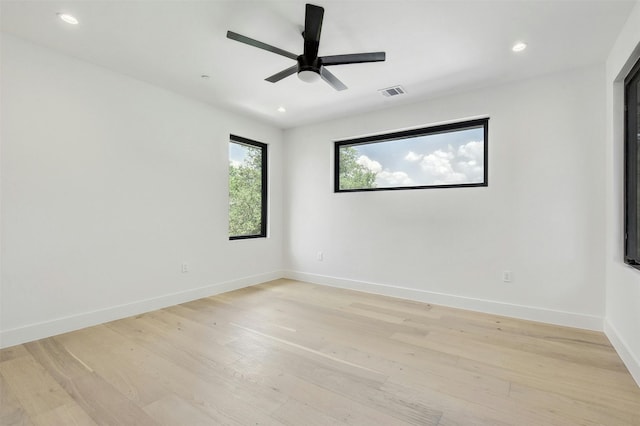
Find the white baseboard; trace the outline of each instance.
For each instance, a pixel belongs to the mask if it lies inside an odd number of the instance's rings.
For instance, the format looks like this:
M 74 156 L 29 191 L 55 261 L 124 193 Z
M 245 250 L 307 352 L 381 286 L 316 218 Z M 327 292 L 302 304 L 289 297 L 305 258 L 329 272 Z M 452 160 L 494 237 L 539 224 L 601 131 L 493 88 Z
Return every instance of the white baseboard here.
M 403 287 L 345 279 L 328 276 L 292 271 L 285 271 L 283 277 L 317 284 L 371 293 L 451 307 L 493 314 L 522 319 L 571 327 L 599 331 L 603 331 L 603 318 L 599 316 L 552 310 L 536 307 L 512 304 L 500 302 L 459 296 Z
M 629 348 L 625 341 L 620 335 L 617 330 L 609 321 L 605 320 L 604 325 L 604 331 L 606 335 L 615 349 L 639 387 L 640 385 L 640 359 Z
M 274 272 L 256 275 L 179 292 L 98 310 L 60 318 L 6 330 L 0 331 L 0 349 L 60 334 L 151 311 L 218 294 L 281 278 L 283 275 L 282 271 L 274 271 Z
M 335 287 L 360 291 L 458 308 L 559 325 L 599 331 L 603 331 L 603 318 L 597 316 L 574 313 L 459 296 L 408 288 L 292 271 L 275 271 L 273 272 L 252 276 L 153 298 L 33 324 L 6 330 L 0 331 L 0 348 L 8 347 L 27 342 L 56 335 L 155 310 L 281 278 L 286 278 Z M 631 364 L 640 365 L 628 350 L 627 357 L 621 356 L 625 362 L 629 359 Z M 627 349 L 619 338 L 618 344 L 610 337 L 615 348 L 620 351 Z M 640 374 L 636 366 L 636 373 L 632 373 L 637 381 Z

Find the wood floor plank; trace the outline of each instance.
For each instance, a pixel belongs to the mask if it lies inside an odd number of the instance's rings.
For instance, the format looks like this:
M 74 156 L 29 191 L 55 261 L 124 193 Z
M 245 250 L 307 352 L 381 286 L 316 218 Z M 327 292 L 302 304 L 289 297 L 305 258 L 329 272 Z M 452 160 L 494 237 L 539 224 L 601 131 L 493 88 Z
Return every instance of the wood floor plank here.
M 68 405 L 63 405 L 58 407 L 53 410 L 43 413 L 33 418 L 34 425 L 39 426 L 64 425 L 67 426 L 95 426 L 97 425 L 85 411 L 78 404 L 72 404 Z
M 268 418 L 268 413 L 279 406 L 281 396 L 273 393 L 267 395 L 259 394 L 252 385 L 243 386 L 237 378 L 222 371 L 211 369 L 207 365 L 185 364 L 174 362 L 128 338 L 114 331 L 107 324 L 86 331 L 85 339 L 92 348 L 99 348 L 101 353 L 108 353 L 108 357 L 103 359 L 93 356 L 87 355 L 87 363 L 97 371 L 109 363 L 108 359 L 116 358 L 120 360 L 118 370 L 124 371 L 129 378 L 136 373 L 138 379 L 129 383 L 134 385 L 145 384 L 136 388 L 127 396 L 134 399 L 141 405 L 147 405 L 153 402 L 141 397 L 143 392 L 156 391 L 163 397 L 171 393 L 207 412 L 221 411 L 229 417 L 243 424 L 250 424 L 258 419 Z M 247 410 L 247 406 L 252 406 L 251 410 Z M 81 352 L 82 348 L 73 349 Z M 271 424 L 278 424 L 273 420 Z M 104 379 L 110 380 L 109 376 Z
M 274 365 L 265 370 L 264 362 L 248 357 L 238 361 L 234 367 L 248 376 L 252 376 L 289 397 L 289 401 L 293 399 L 300 404 L 311 406 L 333 419 L 335 424 L 344 424 L 371 425 L 375 424 L 392 425 L 404 425 L 411 424 L 402 421 L 382 411 L 347 398 L 330 390 L 296 376 L 288 371 L 282 371 Z M 281 406 L 277 411 L 279 414 L 274 413 L 274 417 L 286 423 L 290 423 Z
M 620 383 L 619 374 L 600 368 L 593 368 L 589 367 L 591 374 L 582 376 L 577 373 L 585 367 L 569 361 L 530 352 L 522 348 L 515 349 L 508 345 L 494 345 L 484 341 L 474 340 L 470 338 L 454 338 L 448 333 L 432 332 L 423 337 L 398 333 L 392 338 L 400 341 L 431 349 L 437 349 L 458 356 L 514 370 L 527 370 L 535 369 L 539 375 L 550 378 L 558 378 L 567 377 L 581 384 L 593 387 L 607 385 L 614 387 Z M 627 378 L 627 373 L 622 375 Z
M 189 426 L 208 426 L 212 425 L 237 426 L 242 426 L 242 424 L 230 419 L 220 412 L 212 412 L 206 413 L 173 394 L 148 405 L 144 408 L 147 413 L 154 418 L 158 425 L 169 426 L 183 424 L 187 418 Z
M 417 400 L 422 402 L 431 404 L 433 408 L 442 412 L 438 425 L 457 425 L 464 426 L 468 425 L 481 426 L 499 426 L 521 424 L 515 419 L 520 413 L 514 411 L 515 416 L 506 415 L 492 406 L 483 405 L 481 402 L 470 402 L 457 396 L 447 395 L 431 388 L 426 384 L 421 383 L 417 386 L 408 385 L 407 383 L 397 383 L 394 378 L 390 378 L 384 385 L 385 390 L 395 395 L 411 400 Z
M 30 353 L 70 396 L 74 402 L 70 407 L 78 406 L 97 424 L 116 425 L 125 424 L 150 425 L 154 423 L 139 406 L 107 381 L 77 356 L 67 349 L 58 339 L 64 340 L 65 335 L 57 338 L 51 338 L 29 343 L 25 345 Z M 73 407 L 70 413 L 64 410 L 53 413 L 57 416 L 72 414 L 76 418 L 80 418 Z M 65 337 L 70 338 L 78 336 L 76 332 Z M 45 421 L 48 416 L 44 416 Z
M 19 345 L 11 347 L 1 350 L 0 351 L 0 362 L 6 361 L 23 356 L 27 356 L 28 352 L 23 345 Z
M 409 402 L 381 389 L 384 382 L 379 374 L 372 374 L 363 368 L 351 368 L 340 362 L 316 355 L 298 356 L 305 351 L 281 345 L 269 339 L 254 335 L 248 335 L 242 341 L 243 347 L 261 359 L 263 363 L 268 363 L 268 367 L 286 371 L 305 381 L 312 383 L 317 386 L 374 409 L 384 407 L 384 412 L 397 419 L 412 424 L 429 425 L 437 423 L 442 413 L 433 409 L 427 404 Z M 237 345 L 241 342 L 234 342 L 229 345 Z M 269 354 L 268 359 L 262 354 Z
M 139 406 L 143 406 L 167 395 L 168 391 L 158 384 L 162 381 L 162 372 L 152 367 L 147 365 L 144 355 L 139 353 L 135 345 L 116 343 L 102 338 L 104 325 L 87 330 L 81 330 L 74 334 L 56 337 L 64 346 L 64 347 L 85 365 L 93 371 L 112 388 L 125 398 Z M 90 382 L 90 377 L 85 380 Z
M 70 397 L 52 377 L 47 372 L 43 367 L 30 356 L 24 356 L 0 363 L 0 373 L 6 383 L 6 389 L 13 394 L 30 418 L 33 418 L 43 413 L 47 412 L 72 401 Z
M 305 419 L 305 426 L 328 426 L 337 424 L 337 420 L 331 417 L 314 407 L 313 404 L 299 402 L 295 399 L 289 399 L 271 415 L 277 420 L 282 422 L 282 424 L 293 426 L 298 426 L 297 420 L 291 420 L 294 419 Z
M 570 401 L 582 402 L 605 406 L 605 410 L 620 411 L 633 414 L 640 412 L 640 389 L 631 390 L 618 396 L 610 393 L 606 387 L 583 385 L 578 378 L 554 378 L 542 377 L 533 371 L 507 369 L 466 359 L 461 359 L 459 364 L 460 368 L 483 373 L 509 380 L 512 385 L 521 385 L 553 395 L 568 397 Z M 584 374 L 588 374 L 588 370 L 585 370 Z M 629 380 L 633 381 L 630 376 Z
M 141 348 L 153 353 L 165 361 L 180 364 L 185 371 L 206 382 L 220 387 L 223 392 L 232 392 L 236 389 L 237 397 L 241 398 L 247 403 L 251 403 L 265 412 L 271 412 L 285 402 L 287 397 L 261 385 L 258 381 L 253 381 L 249 378 L 245 377 L 231 365 L 241 357 L 236 353 L 223 346 L 206 343 L 202 345 L 200 341 L 187 337 L 183 340 L 174 336 L 170 339 L 162 339 L 160 334 L 157 339 L 142 339 L 140 333 L 132 337 L 129 330 L 123 322 L 119 321 L 106 326 L 119 332 L 129 340 L 137 342 Z M 219 352 L 231 354 L 222 360 L 218 356 Z M 238 385 L 242 385 L 238 391 Z
M 214 368 L 216 364 L 224 365 L 235 361 L 243 355 L 228 349 L 224 344 L 232 341 L 236 338 L 227 338 L 213 337 L 207 331 L 208 327 L 186 319 L 180 319 L 180 325 L 171 325 L 164 321 L 167 317 L 177 321 L 178 316 L 174 315 L 170 312 L 163 312 L 162 320 L 155 316 L 145 316 L 132 320 L 116 321 L 105 325 L 113 330 L 143 346 L 151 348 L 158 354 L 165 354 L 170 352 L 174 355 L 177 349 L 182 352 L 181 356 L 195 359 L 210 364 Z
M 8 425 L 302 425 L 437 425 L 441 426 L 578 425 L 640 426 L 640 390 L 603 333 L 520 320 L 282 279 L 34 342 L 0 350 L 0 426 Z
M 412 318 L 406 321 L 411 324 L 427 332 L 437 332 L 452 335 L 465 334 L 465 340 L 482 342 L 508 348 L 522 350 L 539 355 L 556 358 L 578 364 L 587 364 L 627 374 L 625 366 L 615 352 L 610 351 L 611 346 L 609 342 L 587 340 L 574 337 L 568 338 L 558 335 L 547 335 L 528 333 L 520 333 L 503 330 L 500 323 L 496 324 L 491 324 L 448 316 L 445 321 L 439 322 L 428 320 Z M 545 345 L 539 345 L 540 339 L 544 339 Z
M 0 425 L 22 425 L 27 426 L 32 424 L 30 419 L 12 391 L 8 387 L 2 375 L 0 373 Z
M 640 411 L 636 411 L 632 413 L 625 410 L 613 410 L 606 408 L 601 404 L 583 401 L 579 399 L 569 397 L 553 392 L 542 391 L 538 389 L 519 384 L 513 383 L 510 390 L 509 398 L 532 407 L 539 412 L 562 413 L 568 420 L 575 424 L 603 425 L 610 424 L 633 424 L 633 422 L 640 422 Z M 569 406 L 573 408 L 570 411 L 563 408 Z

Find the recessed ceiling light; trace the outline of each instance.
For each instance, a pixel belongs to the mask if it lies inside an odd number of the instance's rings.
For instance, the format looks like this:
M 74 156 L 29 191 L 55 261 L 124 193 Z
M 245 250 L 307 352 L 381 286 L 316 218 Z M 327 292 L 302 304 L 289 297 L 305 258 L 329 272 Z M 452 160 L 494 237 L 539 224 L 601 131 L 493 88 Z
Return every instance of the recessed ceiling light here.
M 514 44 L 512 48 L 512 51 L 516 52 L 520 52 L 526 49 L 527 48 L 527 44 L 523 42 L 518 42 Z
M 277 111 L 281 113 L 285 113 L 286 112 L 286 108 L 282 106 L 281 106 L 277 108 Z
M 58 13 L 57 15 L 60 19 L 69 24 L 76 25 L 80 22 L 73 16 L 69 14 L 62 13 Z

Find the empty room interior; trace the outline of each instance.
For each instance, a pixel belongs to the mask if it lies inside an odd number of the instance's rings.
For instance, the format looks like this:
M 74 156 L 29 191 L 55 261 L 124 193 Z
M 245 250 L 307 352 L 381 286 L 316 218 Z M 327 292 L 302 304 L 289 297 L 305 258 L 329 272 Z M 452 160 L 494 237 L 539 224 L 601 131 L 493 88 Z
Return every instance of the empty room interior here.
M 1 272 L 0 291 L 0 425 L 640 425 L 640 0 L 598 0 L 322 1 L 4 1 L 0 1 Z

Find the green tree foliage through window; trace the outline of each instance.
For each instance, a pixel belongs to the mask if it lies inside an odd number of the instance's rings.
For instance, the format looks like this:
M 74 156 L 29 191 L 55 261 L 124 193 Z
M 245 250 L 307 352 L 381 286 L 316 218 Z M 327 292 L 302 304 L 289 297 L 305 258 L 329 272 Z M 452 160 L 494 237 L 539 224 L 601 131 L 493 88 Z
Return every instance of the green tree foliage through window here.
M 358 163 L 358 152 L 352 147 L 340 147 L 339 176 L 340 190 L 349 189 L 376 188 L 375 182 L 377 173 Z
M 242 143 L 230 140 L 229 175 L 229 236 L 233 239 L 237 238 L 260 237 L 266 236 L 266 190 L 264 186 L 266 182 L 266 144 L 257 145 Z

